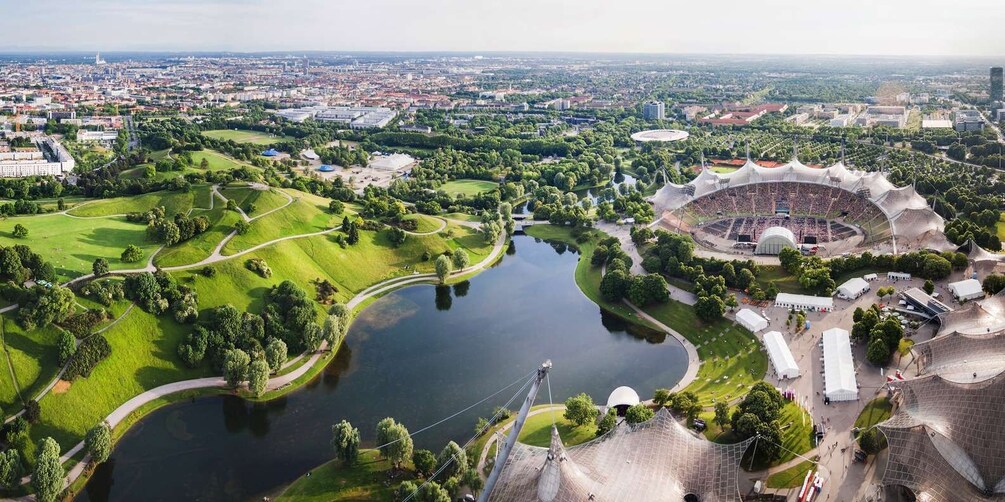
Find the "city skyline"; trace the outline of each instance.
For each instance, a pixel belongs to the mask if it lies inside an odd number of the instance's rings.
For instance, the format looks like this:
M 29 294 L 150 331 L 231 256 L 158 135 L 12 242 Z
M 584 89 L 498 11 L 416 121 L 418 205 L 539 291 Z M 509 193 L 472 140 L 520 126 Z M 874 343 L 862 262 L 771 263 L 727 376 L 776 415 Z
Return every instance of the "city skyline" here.
M 1005 19 L 1005 11 L 989 0 L 972 1 L 967 9 L 947 10 L 934 1 L 911 2 L 898 0 L 875 5 L 865 0 L 856 0 L 836 5 L 806 4 L 789 0 L 758 2 L 727 1 L 699 5 L 636 1 L 615 5 L 599 0 L 576 2 L 514 0 L 503 7 L 496 3 L 435 0 L 421 4 L 388 0 L 359 3 L 266 0 L 238 1 L 149 0 L 138 2 L 103 0 L 78 4 L 45 0 L 23 5 L 4 0 L 0 4 L 18 15 L 0 18 L 0 27 L 7 35 L 0 52 L 86 51 L 222 51 L 245 52 L 279 51 L 506 52 L 582 52 L 591 53 L 867 55 L 906 56 L 999 56 L 1005 33 L 974 28 L 975 21 L 990 27 Z M 53 15 L 74 20 L 70 23 L 53 23 Z

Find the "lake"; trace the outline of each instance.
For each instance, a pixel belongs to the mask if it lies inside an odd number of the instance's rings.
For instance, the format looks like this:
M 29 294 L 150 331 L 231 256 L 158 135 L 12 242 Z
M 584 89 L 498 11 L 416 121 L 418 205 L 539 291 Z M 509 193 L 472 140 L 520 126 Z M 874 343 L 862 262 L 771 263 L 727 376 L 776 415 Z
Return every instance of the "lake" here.
M 236 397 L 209 397 L 173 404 L 151 413 L 125 434 L 106 463 L 99 467 L 77 500 L 257 500 L 274 493 L 310 469 L 332 458 L 330 426 L 345 418 L 360 430 L 364 446 L 372 446 L 377 421 L 390 415 L 415 431 L 478 402 L 533 370 L 548 358 L 554 361 L 550 379 L 552 399 L 555 403 L 584 391 L 602 405 L 613 388 L 628 384 L 646 400 L 657 387 L 673 387 L 685 373 L 688 356 L 674 338 L 632 326 L 602 311 L 579 290 L 573 277 L 579 254 L 563 245 L 541 242 L 527 236 L 516 236 L 500 263 L 467 282 L 451 287 L 412 286 L 380 298 L 359 315 L 334 361 L 317 378 L 302 389 L 269 403 L 251 403 Z M 490 401 L 414 437 L 415 447 L 439 451 L 449 439 L 462 443 L 472 435 L 476 420 L 513 396 L 519 383 Z M 547 386 L 538 395 L 537 404 L 549 402 Z M 523 399 L 522 393 L 510 408 L 515 409 Z

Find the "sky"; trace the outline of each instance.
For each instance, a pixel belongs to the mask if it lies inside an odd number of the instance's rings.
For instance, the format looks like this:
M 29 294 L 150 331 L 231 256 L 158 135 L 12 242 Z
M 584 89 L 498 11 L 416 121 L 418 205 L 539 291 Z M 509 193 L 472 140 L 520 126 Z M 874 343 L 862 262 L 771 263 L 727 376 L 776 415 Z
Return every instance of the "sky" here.
M 460 51 L 464 52 L 535 51 L 662 53 L 920 55 L 1005 56 L 1005 4 L 1000 0 L 969 0 L 965 3 L 937 0 L 602 0 L 33 0 L 0 0 L 0 51 L 72 50 L 77 51 Z

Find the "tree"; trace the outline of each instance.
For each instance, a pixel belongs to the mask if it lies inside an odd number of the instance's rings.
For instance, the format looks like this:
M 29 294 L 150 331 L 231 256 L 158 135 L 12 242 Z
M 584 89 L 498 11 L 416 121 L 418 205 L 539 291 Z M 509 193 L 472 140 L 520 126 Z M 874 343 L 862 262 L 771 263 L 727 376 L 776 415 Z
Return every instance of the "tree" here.
M 781 266 L 792 275 L 797 275 L 802 264 L 802 255 L 797 249 L 785 247 L 779 252 L 778 256 Z
M 925 293 L 930 295 L 934 292 L 935 288 L 935 284 L 934 283 L 931 279 L 927 279 L 923 285 L 923 289 Z
M 612 408 L 611 407 L 598 424 L 596 435 L 601 436 L 613 430 L 617 423 L 617 418 L 616 409 Z
M 860 307 L 856 307 L 853 313 L 853 322 L 856 323 L 860 321 L 864 315 L 864 310 Z
M 268 363 L 262 359 L 257 359 L 250 364 L 248 371 L 248 389 L 255 397 L 260 396 L 267 386 L 269 377 L 270 369 Z
M 247 222 L 243 220 L 240 220 L 235 223 L 235 230 L 238 235 L 245 235 L 250 231 L 251 225 Z
M 668 405 L 671 400 L 673 396 L 669 390 L 664 388 L 656 389 L 654 394 L 653 401 L 657 406 L 664 407 Z
M 599 413 L 591 397 L 584 392 L 566 399 L 565 404 L 565 411 L 563 416 L 576 426 L 581 426 L 594 422 Z
M 632 406 L 627 409 L 625 416 L 625 420 L 630 424 L 636 424 L 648 421 L 654 417 L 655 413 L 645 405 L 640 403 Z
M 335 453 L 336 457 L 342 461 L 344 465 L 349 466 L 353 465 L 357 459 L 359 451 L 360 439 L 360 434 L 358 429 L 353 427 L 348 421 L 344 420 L 332 426 L 332 439 L 331 443 Z
M 695 393 L 691 391 L 684 391 L 674 395 L 671 406 L 675 411 L 693 421 L 702 410 L 699 399 Z
M 0 453 L 0 487 L 8 490 L 12 490 L 20 485 L 22 473 L 23 471 L 21 457 L 17 449 L 12 448 Z
M 92 271 L 94 275 L 98 277 L 103 276 L 109 273 L 109 265 L 107 261 L 103 258 L 98 258 L 93 262 L 92 267 Z
M 699 297 L 694 305 L 694 310 L 698 317 L 704 321 L 711 322 L 721 318 L 725 311 L 725 304 L 721 297 L 713 295 L 704 295 Z
M 109 457 L 111 450 L 111 431 L 109 425 L 105 422 L 101 422 L 88 431 L 85 437 L 85 448 L 93 464 L 99 464 L 105 462 Z
M 59 444 L 49 436 L 39 441 L 36 450 L 35 470 L 32 476 L 32 483 L 38 502 L 55 502 L 63 489 L 65 473 L 59 459 L 60 449 Z
M 990 274 L 982 281 L 982 289 L 987 293 L 993 295 L 1005 289 L 1005 275 L 997 274 Z
M 424 477 L 427 477 L 433 473 L 437 467 L 437 460 L 435 455 L 432 451 L 424 449 L 419 449 L 414 452 L 412 456 L 412 463 L 417 473 Z
M 463 472 L 467 469 L 467 456 L 465 451 L 455 441 L 450 441 L 441 451 L 437 457 L 437 465 L 444 470 L 440 471 L 445 478 L 453 477 Z
M 322 330 L 323 338 L 328 344 L 331 351 L 335 351 L 341 342 L 344 331 L 341 327 L 342 322 L 340 317 L 330 313 L 325 319 Z
M 281 339 L 275 338 L 271 338 L 267 344 L 264 351 L 266 362 L 273 373 L 280 370 L 287 360 L 288 355 L 287 346 Z
M 628 288 L 627 295 L 630 301 L 637 306 L 642 307 L 657 303 L 664 303 L 669 300 L 669 294 L 667 282 L 660 274 L 653 273 L 640 276 L 633 276 L 631 283 Z
M 724 428 L 728 424 L 730 423 L 729 409 L 729 405 L 724 401 L 717 401 L 715 404 L 715 414 L 714 421 L 720 428 Z
M 344 211 L 344 202 L 337 200 L 332 200 L 329 204 L 329 211 L 334 214 L 342 214 Z
M 125 249 L 121 255 L 120 260 L 126 263 L 132 263 L 139 262 L 143 258 L 143 254 L 142 250 L 138 247 L 130 243 Z
M 18 238 L 26 238 L 28 235 L 28 229 L 24 226 L 20 224 L 15 224 L 12 233 L 13 237 Z
M 444 283 L 447 277 L 450 273 L 452 264 L 450 258 L 445 255 L 440 255 L 435 262 L 435 271 L 440 283 Z
M 877 366 L 882 366 L 889 362 L 891 352 L 885 341 L 882 337 L 874 337 L 868 342 L 866 355 L 869 362 Z
M 484 483 L 476 470 L 470 468 L 465 470 L 461 478 L 461 483 L 471 489 L 476 494 L 484 487 Z
M 453 252 L 452 261 L 453 269 L 458 270 L 462 270 L 466 268 L 469 264 L 469 257 L 467 252 L 463 249 L 458 249 Z
M 398 423 L 393 418 L 389 417 L 378 422 L 376 432 L 376 440 L 378 444 L 378 448 L 382 456 L 391 461 L 395 468 L 399 468 L 401 464 L 412 456 L 413 448 L 413 443 L 407 429 L 403 425 Z
M 860 448 L 866 453 L 870 455 L 874 455 L 878 453 L 887 446 L 885 439 L 875 428 L 870 428 L 859 435 L 858 439 Z
M 224 377 L 227 383 L 232 387 L 236 387 L 243 381 L 247 379 L 248 369 L 250 362 L 250 358 L 247 353 L 240 349 L 231 349 L 226 352 L 224 363 Z
M 66 364 L 76 351 L 76 340 L 73 335 L 66 331 L 61 331 L 57 341 L 58 357 L 58 361 L 61 366 Z
M 613 270 L 607 272 L 602 279 L 599 288 L 601 294 L 605 300 L 612 302 L 620 301 L 625 295 L 631 281 L 631 279 L 625 271 L 619 270 Z
M 36 400 L 33 399 L 26 402 L 25 405 L 24 416 L 27 421 L 32 424 L 35 424 L 39 422 L 41 414 L 40 405 Z

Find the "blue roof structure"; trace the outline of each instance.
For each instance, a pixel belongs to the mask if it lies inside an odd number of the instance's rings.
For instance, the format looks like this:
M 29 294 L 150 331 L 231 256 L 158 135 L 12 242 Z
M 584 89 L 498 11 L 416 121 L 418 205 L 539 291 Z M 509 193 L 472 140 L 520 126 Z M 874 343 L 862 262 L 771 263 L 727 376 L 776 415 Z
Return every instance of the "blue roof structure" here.
M 269 157 L 277 156 L 280 152 L 276 151 L 278 150 L 273 149 L 269 148 L 271 149 L 266 150 L 261 153 L 261 155 Z
M 335 169 L 332 165 L 323 164 L 318 167 L 317 170 L 321 172 L 331 172 L 335 171 Z

